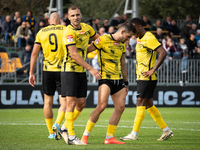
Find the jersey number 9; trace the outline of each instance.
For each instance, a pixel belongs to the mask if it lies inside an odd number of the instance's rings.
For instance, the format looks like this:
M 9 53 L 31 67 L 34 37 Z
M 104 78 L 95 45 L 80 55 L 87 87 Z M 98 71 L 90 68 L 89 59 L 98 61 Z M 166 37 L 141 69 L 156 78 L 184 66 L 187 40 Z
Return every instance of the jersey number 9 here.
M 49 42 L 50 44 L 55 46 L 55 49 L 51 49 L 52 52 L 56 52 L 58 48 L 57 42 L 57 38 L 55 34 L 50 34 L 49 37 Z

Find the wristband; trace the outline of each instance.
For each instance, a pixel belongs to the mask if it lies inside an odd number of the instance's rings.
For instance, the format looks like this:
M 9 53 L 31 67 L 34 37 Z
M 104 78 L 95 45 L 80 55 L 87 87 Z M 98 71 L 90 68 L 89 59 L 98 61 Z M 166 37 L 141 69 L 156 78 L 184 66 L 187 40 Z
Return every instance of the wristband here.
M 127 81 L 124 82 L 126 86 L 127 85 L 130 83 Z

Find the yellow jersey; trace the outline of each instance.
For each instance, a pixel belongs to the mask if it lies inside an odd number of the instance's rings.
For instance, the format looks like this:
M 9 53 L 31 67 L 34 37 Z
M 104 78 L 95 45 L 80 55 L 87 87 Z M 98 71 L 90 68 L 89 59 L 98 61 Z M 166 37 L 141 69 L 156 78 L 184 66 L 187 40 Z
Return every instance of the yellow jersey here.
M 60 25 L 50 25 L 44 28 L 43 28 L 37 33 L 35 43 L 40 44 L 42 48 L 43 52 L 44 59 L 43 62 L 43 71 L 54 71 L 56 72 L 61 71 L 61 67 L 63 58 L 64 56 L 64 51 L 66 51 L 66 49 L 64 46 L 62 39 L 64 30 L 65 30 L 66 26 Z
M 72 59 L 69 51 L 67 47 L 68 46 L 72 45 L 76 45 L 77 51 L 78 54 L 85 60 L 86 60 L 88 43 L 89 43 L 89 39 L 94 36 L 95 36 L 96 33 L 95 32 L 91 26 L 85 23 L 81 23 L 81 28 L 79 29 L 74 28 L 72 25 L 68 25 L 64 32 L 63 36 L 63 40 L 65 45 L 67 49 L 65 52 L 64 56 L 65 56 L 63 60 L 62 67 L 61 71 L 70 72 L 86 72 L 86 69 L 80 65 L 76 63 L 77 62 L 73 59 Z
M 98 61 L 101 69 L 100 71 L 102 75 L 102 79 L 106 79 L 115 80 L 123 79 L 121 69 L 121 60 L 120 62 L 123 52 L 124 54 L 126 49 L 125 47 L 125 43 L 119 42 L 114 39 L 111 34 L 108 34 L 101 36 L 95 40 L 94 45 L 98 50 Z
M 161 45 L 152 33 L 147 31 L 141 38 L 137 38 L 136 53 L 136 68 L 137 80 L 153 80 L 157 80 L 157 72 L 156 72 L 148 79 L 148 77 L 144 77 L 142 74 L 144 73 L 142 72 L 148 71 L 155 66 L 156 60 L 156 56 L 157 52 L 156 51 Z

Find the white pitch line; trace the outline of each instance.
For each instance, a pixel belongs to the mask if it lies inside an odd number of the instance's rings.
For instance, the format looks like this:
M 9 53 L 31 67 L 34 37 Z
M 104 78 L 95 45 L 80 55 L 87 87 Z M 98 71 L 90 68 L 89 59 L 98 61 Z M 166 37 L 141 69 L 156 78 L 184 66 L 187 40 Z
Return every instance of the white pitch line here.
M 46 123 L 0 123 L 0 125 L 37 125 L 41 126 L 42 125 L 46 125 Z M 178 128 L 170 128 L 173 130 L 179 130 L 194 131 L 200 131 L 200 129 L 192 129 Z M 149 127 L 141 126 L 141 128 L 152 129 L 161 129 L 158 127 Z M 116 126 L 119 128 L 132 128 L 132 126 Z M 103 127 L 107 128 L 109 126 L 105 125 L 95 125 L 95 127 L 102 127 L 105 128 Z M 76 124 L 78 125 L 73 125 L 76 126 L 87 126 L 84 124 Z

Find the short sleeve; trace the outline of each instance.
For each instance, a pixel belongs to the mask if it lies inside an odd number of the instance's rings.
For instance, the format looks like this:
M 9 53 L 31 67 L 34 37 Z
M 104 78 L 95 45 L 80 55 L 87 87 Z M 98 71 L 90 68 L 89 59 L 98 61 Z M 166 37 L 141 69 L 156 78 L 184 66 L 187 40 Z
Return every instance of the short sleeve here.
M 63 41 L 66 46 L 71 45 L 75 45 L 76 44 L 75 40 L 76 42 L 76 35 L 74 31 L 70 29 L 67 28 L 64 32 L 63 37 Z
M 158 43 L 158 41 L 152 33 L 148 38 L 147 41 L 147 46 L 148 48 L 154 50 L 152 51 L 156 51 L 158 47 L 162 46 L 161 45 L 159 41 Z
M 99 38 L 101 37 L 97 38 L 93 44 L 96 48 L 97 49 L 101 50 L 100 49 L 102 48 L 102 44 L 103 42 L 101 38 Z
M 90 29 L 90 38 L 95 36 L 96 33 L 93 28 L 89 25 L 88 26 Z
M 40 35 L 41 32 L 38 32 L 37 36 L 36 34 L 36 38 L 35 43 L 37 44 L 41 44 Z

